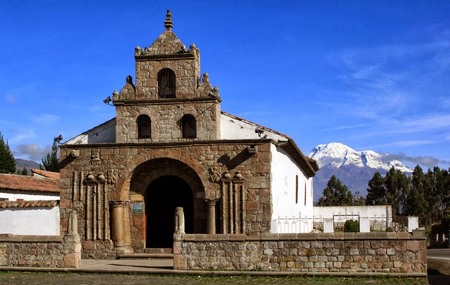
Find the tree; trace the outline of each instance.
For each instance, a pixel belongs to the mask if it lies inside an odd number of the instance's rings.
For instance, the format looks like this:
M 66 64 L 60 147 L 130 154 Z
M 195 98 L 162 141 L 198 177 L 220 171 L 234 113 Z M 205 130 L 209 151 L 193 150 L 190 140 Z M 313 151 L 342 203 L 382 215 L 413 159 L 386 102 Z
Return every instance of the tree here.
M 409 191 L 409 179 L 405 174 L 398 170 L 397 171 L 393 166 L 387 173 L 384 178 L 384 183 L 386 190 L 386 203 L 392 205 L 394 213 L 398 215 L 402 215 L 403 211 L 404 211 L 405 201 Z
M 15 173 L 16 171 L 16 162 L 14 157 L 10 149 L 8 144 L 6 143 L 5 142 L 1 133 L 0 131 L 0 173 Z
M 353 201 L 354 201 L 352 193 L 349 190 L 347 186 L 342 184 L 342 182 L 333 175 L 328 182 L 326 187 L 323 191 L 323 196 L 319 199 L 318 206 L 349 206 L 353 205 Z
M 364 196 L 363 197 L 359 191 L 356 191 L 353 196 L 353 201 L 352 205 L 357 206 L 364 206 L 366 203 L 366 198 Z
M 387 203 L 387 192 L 386 188 L 384 184 L 384 179 L 379 172 L 376 172 L 372 178 L 368 183 L 369 188 L 367 189 L 366 204 L 367 205 L 386 205 Z
M 28 170 L 24 167 L 23 166 L 22 170 L 17 169 L 16 174 L 20 175 L 24 175 L 24 176 L 28 175 Z
M 412 175 L 411 184 L 409 191 L 405 200 L 404 213 L 402 214 L 413 216 L 418 216 L 423 223 L 425 216 L 427 210 L 428 204 L 424 197 L 425 191 L 430 192 L 431 188 L 429 182 L 426 178 L 421 167 L 417 165 L 414 170 Z
M 44 158 L 42 160 L 43 169 L 49 171 L 58 172 L 60 171 L 59 160 L 58 155 L 57 157 L 58 149 L 58 143 L 62 140 L 62 136 L 60 135 L 56 137 L 55 137 L 53 141 L 52 149 L 52 153 L 47 153 L 47 156 Z
M 450 206 L 449 201 L 450 195 L 450 185 L 449 172 L 443 168 L 442 171 L 439 167 L 435 166 L 432 170 L 430 168 L 425 175 L 426 184 L 426 188 L 424 190 L 424 197 L 428 204 L 428 207 L 426 211 L 426 224 L 431 225 L 437 222 L 441 222 L 444 217 L 445 210 Z

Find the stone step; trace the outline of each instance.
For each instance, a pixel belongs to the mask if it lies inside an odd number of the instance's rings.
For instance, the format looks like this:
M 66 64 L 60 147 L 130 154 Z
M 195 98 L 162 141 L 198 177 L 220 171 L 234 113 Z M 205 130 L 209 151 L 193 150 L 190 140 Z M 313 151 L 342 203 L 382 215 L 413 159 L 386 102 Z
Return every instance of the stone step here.
M 117 259 L 172 259 L 173 257 L 173 252 L 172 248 L 147 248 L 143 250 L 145 252 L 126 254 L 122 254 L 118 255 Z
M 173 249 L 171 248 L 145 248 L 144 251 L 144 253 L 148 253 L 155 254 L 159 253 L 166 254 L 171 254 L 173 253 Z
M 134 253 L 130 254 L 121 254 L 116 257 L 119 259 L 171 259 L 173 258 L 173 254 L 169 253 Z

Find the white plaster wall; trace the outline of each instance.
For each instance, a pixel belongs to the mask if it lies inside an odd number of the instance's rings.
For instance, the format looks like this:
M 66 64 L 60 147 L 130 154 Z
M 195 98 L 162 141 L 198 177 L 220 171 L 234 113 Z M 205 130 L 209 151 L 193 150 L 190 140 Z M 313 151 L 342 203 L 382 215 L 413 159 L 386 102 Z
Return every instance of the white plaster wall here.
M 64 143 L 69 145 L 76 144 L 84 144 L 107 143 L 114 143 L 116 139 L 115 138 L 115 127 L 116 119 L 111 119 L 113 120 L 108 121 L 81 134 L 73 138 Z
M 272 139 L 276 141 L 286 141 L 289 139 L 287 137 L 272 131 L 273 130 L 268 129 L 245 120 L 234 116 L 222 113 L 221 116 L 221 139 L 229 140 L 232 139 L 260 139 L 265 136 L 268 139 Z M 265 131 L 259 136 L 254 130 L 258 128 L 258 129 L 262 129 Z
M 53 208 L 34 208 L 4 209 L 0 209 L 0 234 L 30 235 L 60 235 L 60 222 L 59 207 L 55 207 Z
M 271 149 L 272 156 L 271 169 L 272 209 L 272 214 L 271 233 L 288 233 L 311 232 L 313 223 L 313 184 L 312 178 L 307 178 L 301 170 L 287 154 L 283 149 L 272 144 Z M 298 198 L 296 202 L 296 178 L 298 175 Z
M 13 193 L 1 193 L 0 191 L 0 198 L 5 198 L 9 200 L 10 201 L 17 201 L 17 199 L 22 199 L 25 201 L 33 201 L 42 200 L 46 201 L 51 200 L 60 200 L 60 198 L 59 194 L 53 195 L 41 195 L 33 194 Z
M 326 206 L 314 207 L 313 210 L 314 219 L 317 224 L 323 223 L 323 219 L 333 219 L 334 223 L 345 223 L 345 221 L 350 219 L 357 220 L 360 218 L 368 218 L 371 224 L 372 229 L 374 227 L 378 230 L 384 230 L 392 225 L 392 209 L 391 205 L 380 205 L 376 206 Z

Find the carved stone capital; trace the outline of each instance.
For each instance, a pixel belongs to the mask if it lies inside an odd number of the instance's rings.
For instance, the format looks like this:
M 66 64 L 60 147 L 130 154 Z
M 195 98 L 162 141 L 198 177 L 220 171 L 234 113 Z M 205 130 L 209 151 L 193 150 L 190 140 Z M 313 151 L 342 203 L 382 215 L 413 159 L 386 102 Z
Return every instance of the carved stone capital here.
M 215 199 L 205 199 L 205 203 L 209 204 L 207 205 L 210 206 L 215 206 L 217 202 L 217 200 Z
M 110 201 L 109 203 L 112 208 L 123 207 L 129 207 L 130 205 L 131 204 L 129 200 L 125 200 L 127 201 Z

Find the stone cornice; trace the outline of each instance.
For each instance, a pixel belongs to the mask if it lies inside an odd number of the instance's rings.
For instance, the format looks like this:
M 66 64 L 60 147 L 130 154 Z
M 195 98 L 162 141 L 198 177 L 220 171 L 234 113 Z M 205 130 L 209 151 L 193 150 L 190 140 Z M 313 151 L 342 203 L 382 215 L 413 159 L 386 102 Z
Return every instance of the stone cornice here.
M 178 103 L 194 102 L 201 103 L 201 102 L 210 103 L 217 102 L 218 98 L 206 97 L 203 97 L 199 98 L 169 98 L 147 99 L 136 99 L 118 100 L 114 100 L 114 104 L 115 106 L 120 105 L 128 105 L 145 104 L 162 105 Z
M 160 148 L 175 148 L 187 146 L 199 145 L 199 146 L 203 145 L 220 144 L 227 145 L 231 144 L 252 145 L 261 145 L 267 143 L 272 143 L 273 141 L 269 139 L 248 139 L 242 140 L 209 140 L 197 141 L 193 140 L 183 141 L 159 142 L 147 142 L 125 143 L 112 143 L 90 144 L 76 144 L 66 145 L 68 144 L 61 145 L 61 148 L 75 149 L 84 148 L 88 148 L 97 147 L 101 148 L 116 147 L 135 147 Z
M 135 59 L 137 62 L 140 61 L 144 61 L 153 60 L 157 61 L 159 60 L 163 61 L 168 60 L 180 60 L 191 59 L 195 59 L 195 55 L 191 53 L 181 53 L 177 54 L 168 54 L 148 55 L 135 55 Z

